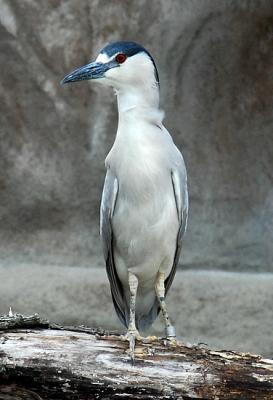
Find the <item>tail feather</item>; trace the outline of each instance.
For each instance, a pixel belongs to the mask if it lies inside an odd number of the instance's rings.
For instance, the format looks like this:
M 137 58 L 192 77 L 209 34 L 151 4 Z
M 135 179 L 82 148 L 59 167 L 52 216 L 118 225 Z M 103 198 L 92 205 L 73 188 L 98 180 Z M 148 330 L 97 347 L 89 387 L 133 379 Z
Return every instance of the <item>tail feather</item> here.
M 138 330 L 144 331 L 148 329 L 153 323 L 157 317 L 160 311 L 160 307 L 157 299 L 156 297 L 153 305 L 150 310 L 146 315 L 141 315 L 138 319 L 136 316 L 136 326 Z

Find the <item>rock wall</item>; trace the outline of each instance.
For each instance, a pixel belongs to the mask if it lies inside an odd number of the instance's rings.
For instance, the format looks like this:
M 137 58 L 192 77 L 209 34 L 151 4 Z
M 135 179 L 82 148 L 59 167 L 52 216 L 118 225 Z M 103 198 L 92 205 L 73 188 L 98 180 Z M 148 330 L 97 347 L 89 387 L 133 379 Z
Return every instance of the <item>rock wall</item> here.
M 3 263 L 30 262 L 78 265 L 102 265 L 102 259 L 98 233 L 98 212 L 104 173 L 104 159 L 114 140 L 117 118 L 115 98 L 110 90 L 100 88 L 84 82 L 61 88 L 59 82 L 66 73 L 94 58 L 104 43 L 114 40 L 134 40 L 140 42 L 153 54 L 159 70 L 161 83 L 162 107 L 166 112 L 165 124 L 184 155 L 189 174 L 190 208 L 189 226 L 183 254 L 183 265 L 188 268 L 209 268 L 258 271 L 273 271 L 273 85 L 273 4 L 271 0 L 240 1 L 210 0 L 144 0 L 107 2 L 96 0 L 75 0 L 38 2 L 34 0 L 0 0 L 0 108 L 0 257 Z

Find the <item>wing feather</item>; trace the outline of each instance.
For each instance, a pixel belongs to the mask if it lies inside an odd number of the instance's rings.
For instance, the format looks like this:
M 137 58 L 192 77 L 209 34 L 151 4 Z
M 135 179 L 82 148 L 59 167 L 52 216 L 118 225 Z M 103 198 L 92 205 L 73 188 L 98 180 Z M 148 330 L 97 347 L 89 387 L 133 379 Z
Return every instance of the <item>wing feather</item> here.
M 171 176 L 173 187 L 174 194 L 178 216 L 179 224 L 179 228 L 177 238 L 177 243 L 176 248 L 173 265 L 171 271 L 169 275 L 165 281 L 165 293 L 167 293 L 173 281 L 177 268 L 182 247 L 183 237 L 186 231 L 188 214 L 188 200 L 187 179 L 186 170 L 183 164 L 183 168 L 178 169 L 171 172 Z
M 126 326 L 125 306 L 123 289 L 116 270 L 113 252 L 113 241 L 112 220 L 118 195 L 118 181 L 109 168 L 106 174 L 102 197 L 100 213 L 100 234 L 102 238 L 104 256 L 106 264 L 106 270 L 110 284 L 112 297 L 115 309 L 121 322 Z

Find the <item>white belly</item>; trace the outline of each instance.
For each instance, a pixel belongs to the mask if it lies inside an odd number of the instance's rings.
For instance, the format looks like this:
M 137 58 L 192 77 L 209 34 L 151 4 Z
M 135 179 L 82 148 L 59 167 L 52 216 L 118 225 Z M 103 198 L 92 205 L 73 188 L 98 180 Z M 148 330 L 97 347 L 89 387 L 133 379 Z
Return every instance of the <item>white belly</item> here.
M 123 188 L 121 184 L 113 218 L 114 250 L 115 265 L 120 279 L 124 286 L 128 286 L 128 270 L 132 271 L 138 278 L 139 282 L 139 290 L 149 287 L 154 283 L 159 270 L 165 272 L 167 278 L 172 266 L 176 248 L 177 235 L 179 226 L 175 201 L 171 180 L 167 181 L 163 187 L 154 188 L 144 195 L 134 197 L 133 200 L 127 194 L 122 192 Z M 141 184 L 145 185 L 145 181 Z

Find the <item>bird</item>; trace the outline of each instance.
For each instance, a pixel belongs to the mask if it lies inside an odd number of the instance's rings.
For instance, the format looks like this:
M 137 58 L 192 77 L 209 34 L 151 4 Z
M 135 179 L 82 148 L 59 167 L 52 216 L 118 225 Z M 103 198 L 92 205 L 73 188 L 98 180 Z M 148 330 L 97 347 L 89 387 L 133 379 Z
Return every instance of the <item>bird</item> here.
M 106 45 L 100 52 L 95 61 L 78 68 L 64 77 L 62 84 L 86 80 L 92 80 L 104 86 L 112 87 L 116 93 L 118 109 L 118 127 L 113 145 L 105 160 L 106 173 L 100 208 L 100 233 L 102 240 L 104 257 L 115 311 L 121 322 L 127 329 L 125 337 L 129 342 L 129 351 L 133 360 L 136 340 L 143 339 L 138 331 L 144 331 L 150 327 L 161 310 L 165 325 L 166 337 L 173 341 L 176 337 L 175 328 L 170 319 L 166 305 L 166 296 L 172 284 L 177 268 L 188 218 L 188 201 L 187 174 L 184 159 L 174 142 L 171 135 L 162 123 L 164 114 L 159 106 L 160 94 L 159 74 L 153 57 L 142 45 L 131 41 L 117 41 Z

